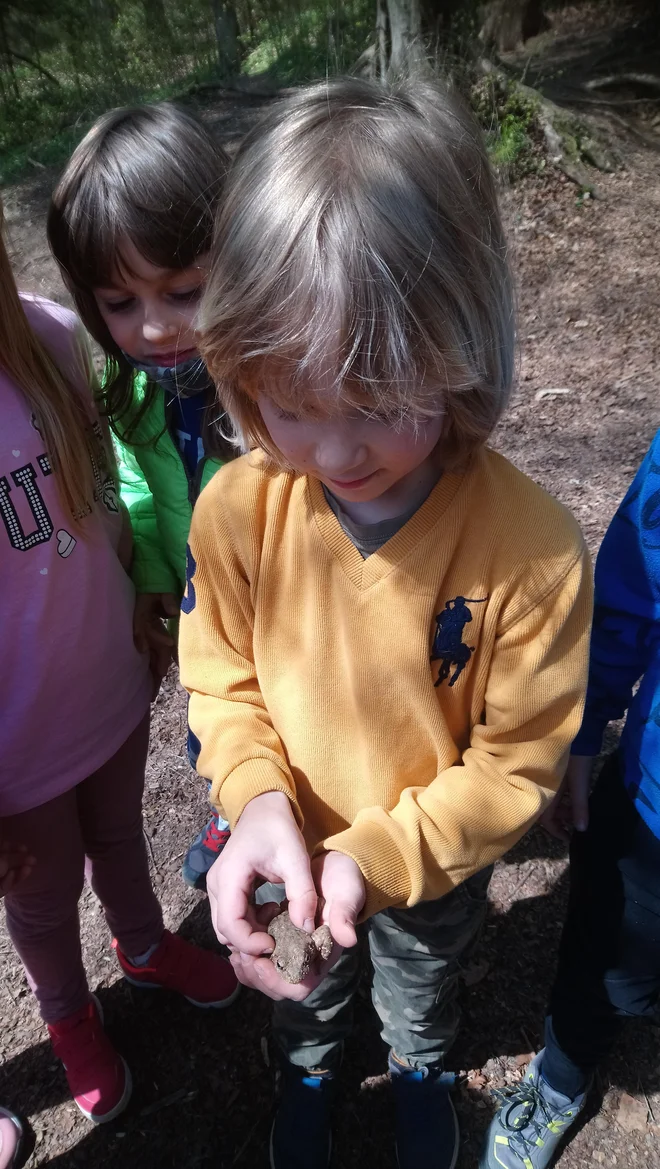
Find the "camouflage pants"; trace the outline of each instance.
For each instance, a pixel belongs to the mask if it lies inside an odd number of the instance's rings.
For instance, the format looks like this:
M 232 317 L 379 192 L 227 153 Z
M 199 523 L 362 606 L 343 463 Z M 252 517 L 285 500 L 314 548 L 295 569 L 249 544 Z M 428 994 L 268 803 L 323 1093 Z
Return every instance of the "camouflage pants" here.
M 382 1026 L 381 1037 L 400 1059 L 415 1068 L 440 1063 L 453 1043 L 458 1027 L 457 984 L 461 961 L 478 936 L 486 913 L 487 891 L 492 869 L 488 867 L 439 900 L 421 903 L 411 909 L 391 909 L 374 915 L 363 927 L 367 934 L 374 973 L 372 999 Z M 321 985 L 301 1004 L 286 1000 L 275 1004 L 273 1021 L 275 1038 L 280 1050 L 290 1062 L 308 1069 L 336 1068 L 341 1054 L 341 1045 L 352 1027 L 352 1000 L 360 979 L 360 945 L 344 952 Z

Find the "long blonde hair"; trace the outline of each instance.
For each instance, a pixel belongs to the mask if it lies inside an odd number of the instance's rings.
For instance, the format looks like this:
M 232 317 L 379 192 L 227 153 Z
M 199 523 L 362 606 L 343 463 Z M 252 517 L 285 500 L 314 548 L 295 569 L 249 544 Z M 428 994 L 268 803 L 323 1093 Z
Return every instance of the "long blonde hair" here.
M 444 415 L 442 446 L 445 465 L 458 462 L 486 440 L 510 397 L 514 370 L 514 315 L 512 285 L 493 179 L 479 129 L 458 96 L 439 86 L 412 81 L 386 87 L 349 77 L 303 88 L 270 110 L 241 146 L 229 176 L 216 227 L 212 266 L 200 312 L 200 350 L 217 385 L 219 397 L 246 446 L 261 445 L 279 465 L 283 465 L 262 420 L 256 396 L 274 397 L 282 408 L 302 414 L 330 381 L 337 402 L 400 419 Z
M 94 495 L 94 482 L 90 451 L 90 418 L 80 397 L 68 383 L 30 325 L 23 308 L 3 238 L 4 218 L 3 208 L 0 200 L 0 367 L 20 389 L 36 416 L 52 465 L 62 503 L 75 522 L 89 511 Z

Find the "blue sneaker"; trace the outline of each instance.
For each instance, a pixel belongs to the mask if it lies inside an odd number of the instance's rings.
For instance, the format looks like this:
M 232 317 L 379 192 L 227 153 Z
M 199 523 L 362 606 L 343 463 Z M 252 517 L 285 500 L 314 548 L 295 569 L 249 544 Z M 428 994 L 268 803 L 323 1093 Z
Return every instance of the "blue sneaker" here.
M 332 1148 L 331 1113 L 336 1091 L 336 1082 L 332 1073 L 326 1070 L 310 1071 L 282 1060 L 278 1077 L 279 1102 L 270 1137 L 270 1169 L 327 1169 L 330 1163 Z
M 568 1129 L 584 1107 L 587 1090 L 572 1100 L 551 1088 L 542 1077 L 542 1064 L 543 1050 L 531 1062 L 523 1079 L 519 1084 L 494 1093 L 501 1103 L 500 1109 L 490 1124 L 478 1169 L 546 1169 L 551 1163 L 559 1145 Z
M 400 1062 L 391 1051 L 388 1063 L 395 1096 L 396 1110 L 396 1150 L 399 1169 L 454 1169 L 459 1152 L 459 1135 L 458 1120 L 448 1091 L 456 1081 L 453 1073 L 444 1073 L 440 1067 L 428 1067 L 414 1069 Z
M 189 849 L 182 866 L 182 876 L 185 883 L 192 888 L 202 891 L 206 891 L 206 883 L 207 873 L 225 846 L 230 836 L 229 824 L 219 816 L 215 814 L 195 839 Z

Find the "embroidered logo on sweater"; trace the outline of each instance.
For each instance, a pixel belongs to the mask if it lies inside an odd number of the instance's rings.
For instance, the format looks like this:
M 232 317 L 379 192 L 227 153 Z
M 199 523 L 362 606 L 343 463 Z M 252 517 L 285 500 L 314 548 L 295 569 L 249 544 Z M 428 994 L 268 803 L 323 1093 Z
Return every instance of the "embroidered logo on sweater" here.
M 466 598 L 460 595 L 445 602 L 445 607 L 441 613 L 436 616 L 436 630 L 432 646 L 430 662 L 441 661 L 435 685 L 436 688 L 449 678 L 448 685 L 453 686 L 470 660 L 475 648 L 466 644 L 463 640 L 464 627 L 474 619 L 467 605 L 486 603 L 487 597 L 478 599 Z M 456 667 L 452 675 L 452 667 Z
M 192 579 L 196 570 L 196 562 L 189 545 L 186 545 L 186 590 L 181 602 L 181 609 L 184 614 L 188 614 L 192 612 L 195 607 L 196 601 L 196 596 L 195 587 Z

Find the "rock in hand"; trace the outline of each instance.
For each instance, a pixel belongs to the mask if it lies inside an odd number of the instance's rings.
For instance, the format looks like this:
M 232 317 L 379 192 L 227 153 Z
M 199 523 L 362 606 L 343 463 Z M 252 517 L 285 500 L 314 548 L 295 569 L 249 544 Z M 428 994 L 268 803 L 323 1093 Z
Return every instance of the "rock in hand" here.
M 275 947 L 270 957 L 281 978 L 291 984 L 297 984 L 303 981 L 306 975 L 316 967 L 319 962 L 327 959 L 332 951 L 333 941 L 328 925 L 322 925 L 311 934 L 297 927 L 291 922 L 288 911 L 284 910 L 269 923 L 268 932 L 275 941 Z

